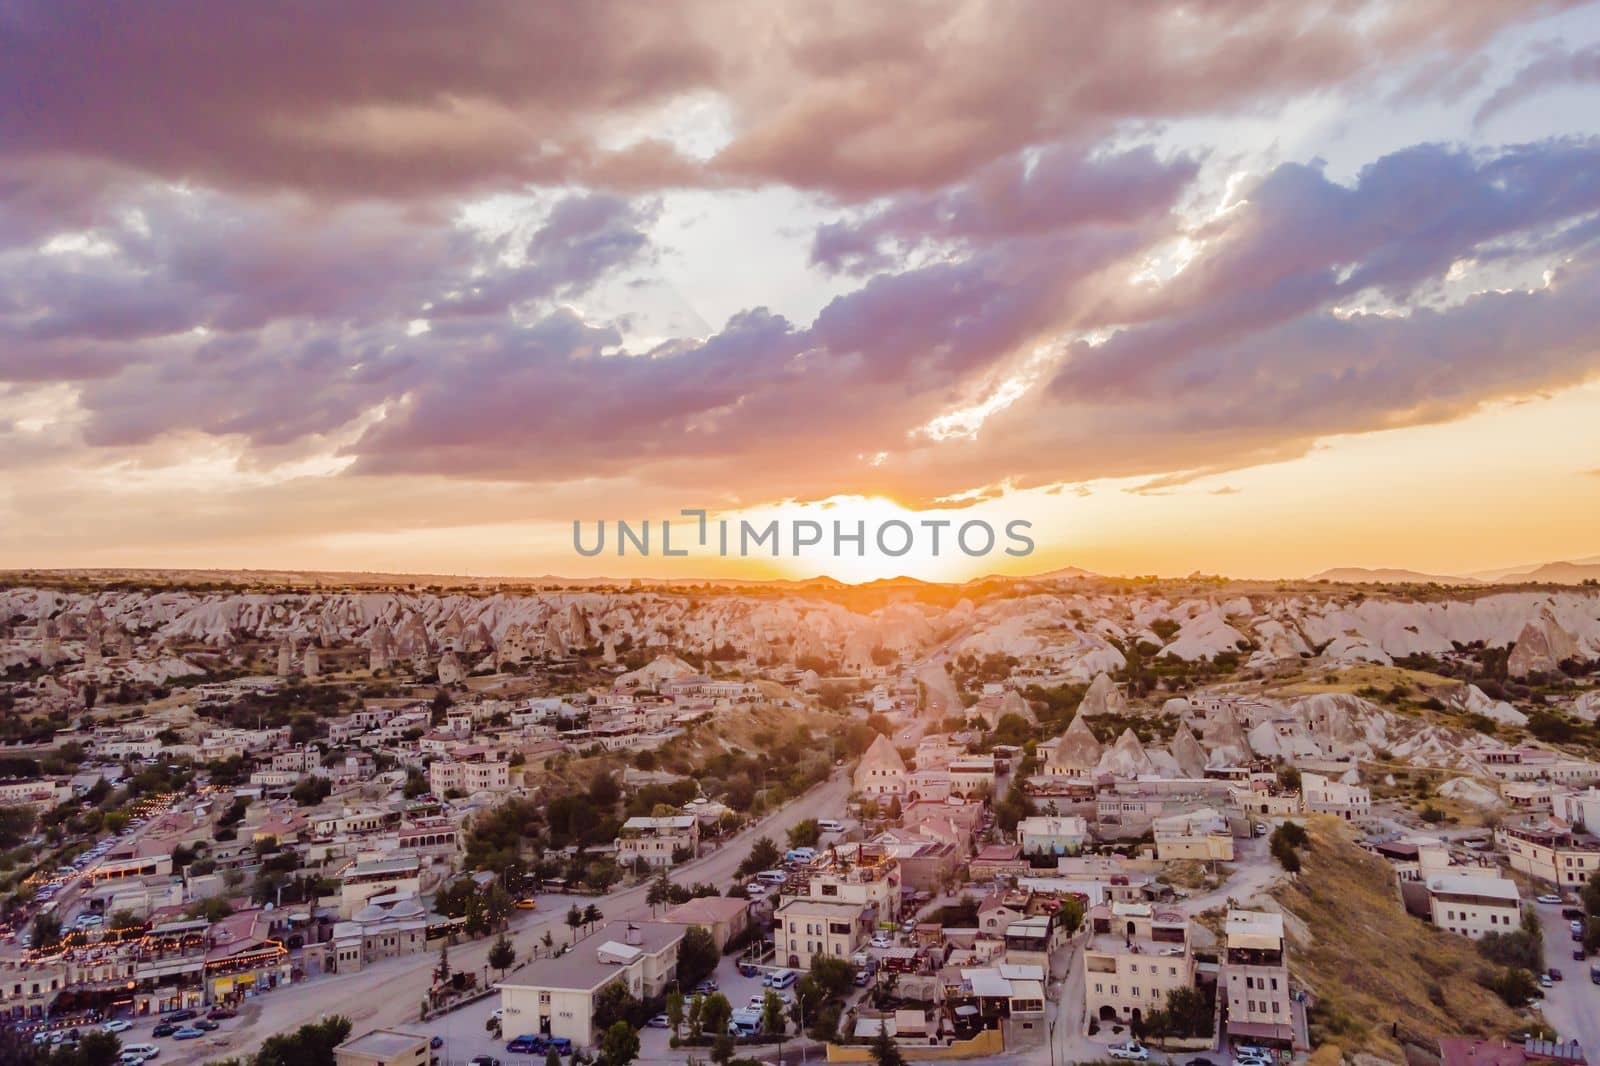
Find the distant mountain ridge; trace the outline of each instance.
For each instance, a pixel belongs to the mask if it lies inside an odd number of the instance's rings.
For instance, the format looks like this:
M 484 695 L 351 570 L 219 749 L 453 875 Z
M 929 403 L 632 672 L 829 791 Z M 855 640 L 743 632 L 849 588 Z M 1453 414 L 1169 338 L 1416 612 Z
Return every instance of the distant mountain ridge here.
M 1480 585 L 1485 583 L 1481 578 L 1430 574 L 1402 568 L 1382 568 L 1338 567 L 1327 569 L 1311 576 L 1311 580 L 1324 580 L 1337 583 L 1400 584 L 1426 584 L 1431 583 L 1451 585 Z

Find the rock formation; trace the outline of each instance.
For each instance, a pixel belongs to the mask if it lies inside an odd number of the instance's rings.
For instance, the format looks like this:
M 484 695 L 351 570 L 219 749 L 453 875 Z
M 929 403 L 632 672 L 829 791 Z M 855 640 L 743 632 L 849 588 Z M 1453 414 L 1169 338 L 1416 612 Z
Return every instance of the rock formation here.
M 1203 778 L 1207 763 L 1207 754 L 1186 723 L 1181 722 L 1170 746 L 1170 752 L 1184 778 Z
M 294 652 L 294 645 L 292 639 L 286 635 L 280 641 L 277 652 L 276 675 L 281 678 L 288 678 L 292 672 Z
M 440 685 L 455 685 L 460 684 L 464 681 L 465 673 L 460 660 L 453 648 L 447 648 L 442 655 L 438 664 L 438 677 Z
M 1089 727 L 1088 720 L 1077 714 L 1059 739 L 1045 767 L 1047 773 L 1076 777 L 1088 776 L 1097 766 L 1103 753 L 1102 746 Z
M 314 640 L 308 644 L 304 654 L 303 665 L 303 672 L 306 678 L 315 678 L 320 676 L 320 655 L 318 643 Z
M 390 629 L 386 623 L 380 622 L 372 628 L 369 640 L 369 668 L 373 673 L 389 669 L 392 664 L 394 652 L 394 640 Z
M 1099 772 L 1125 779 L 1154 774 L 1157 768 L 1146 752 L 1142 744 L 1130 728 L 1126 728 L 1111 748 L 1102 755 L 1098 767 Z
M 1507 659 L 1507 674 L 1513 677 L 1525 678 L 1535 674 L 1553 674 L 1558 672 L 1562 661 L 1580 657 L 1576 640 L 1559 624 L 1546 605 L 1533 620 L 1524 625 Z
M 1125 715 L 1129 709 L 1125 695 L 1108 674 L 1102 673 L 1095 677 L 1085 694 L 1077 710 L 1077 716 Z

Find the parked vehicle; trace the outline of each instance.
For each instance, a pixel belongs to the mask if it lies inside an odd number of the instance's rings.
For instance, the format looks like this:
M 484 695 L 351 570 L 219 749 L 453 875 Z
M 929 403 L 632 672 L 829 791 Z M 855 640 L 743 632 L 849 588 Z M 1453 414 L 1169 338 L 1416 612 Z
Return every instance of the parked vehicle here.
M 198 1011 L 191 1009 L 181 1009 L 161 1014 L 163 1020 L 171 1022 L 179 1022 L 191 1020 L 198 1017 Z
M 1539 904 L 1554 905 L 1559 905 L 1561 902 L 1561 896 L 1553 894 L 1542 894 L 1535 899 Z
M 789 969 L 780 969 L 770 975 L 763 983 L 774 989 L 786 989 L 795 984 L 799 976 L 796 970 Z
M 1550 975 L 1546 973 L 1541 973 L 1537 979 L 1542 988 L 1549 988 L 1553 987 L 1554 981 Z
M 124 1053 L 130 1052 L 138 1055 L 144 1060 L 159 1057 L 160 1049 L 157 1045 L 144 1043 L 126 1045 L 123 1049 Z
M 1136 1041 L 1131 1041 L 1121 1044 L 1114 1044 L 1108 1047 L 1108 1054 L 1113 1058 L 1118 1059 L 1143 1061 L 1149 1058 L 1149 1051 Z
M 658 1014 L 647 1021 L 647 1027 L 660 1028 L 670 1028 L 670 1022 L 666 1014 Z
M 530 1054 L 536 1052 L 539 1039 L 534 1035 L 521 1035 L 507 1043 L 506 1048 L 507 1052 L 522 1054 Z
M 203 1031 L 209 1032 L 218 1030 L 220 1027 L 219 1023 L 208 1018 L 194 1020 L 191 1027 L 199 1029 Z
M 105 1032 L 112 1033 L 118 1033 L 126 1031 L 132 1027 L 132 1023 L 124 1019 L 114 1019 L 103 1024 L 102 1028 Z
M 816 849 L 809 847 L 792 848 L 785 853 L 784 861 L 789 863 L 808 864 L 814 861 L 817 856 Z
M 205 1035 L 203 1030 L 191 1027 L 183 1027 L 173 1034 L 173 1040 L 189 1040 L 201 1038 Z
M 237 1017 L 237 1011 L 224 1007 L 215 1007 L 207 1012 L 207 1017 L 213 1020 L 225 1020 L 232 1019 Z
M 879 934 L 872 937 L 869 943 L 871 947 L 879 949 L 886 949 L 894 946 L 892 941 L 887 935 Z
M 518 909 L 534 911 L 537 907 L 536 899 L 529 897 L 518 898 L 515 905 Z
M 767 870 L 759 873 L 755 876 L 757 881 L 767 885 L 782 885 L 786 883 L 788 879 L 787 873 L 781 870 Z
M 502 1066 L 501 1061 L 497 1058 L 486 1055 L 479 1055 L 469 1060 L 468 1066 Z
M 831 819 L 820 819 L 818 822 L 818 828 L 824 832 L 842 832 L 845 828 L 844 823 L 840 821 Z
M 152 1029 L 152 1036 L 158 1038 L 170 1036 L 178 1030 L 179 1026 L 173 1023 L 167 1022 L 160 1022 Z

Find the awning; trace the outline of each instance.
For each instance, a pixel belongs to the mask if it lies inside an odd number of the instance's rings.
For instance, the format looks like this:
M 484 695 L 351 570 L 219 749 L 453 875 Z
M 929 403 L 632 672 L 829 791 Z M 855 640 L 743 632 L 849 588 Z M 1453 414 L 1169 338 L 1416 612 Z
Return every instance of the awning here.
M 1255 1039 L 1274 1040 L 1292 1044 L 1294 1032 L 1292 1025 L 1286 1024 L 1280 1025 L 1269 1023 L 1235 1022 L 1230 1020 L 1225 1027 L 1230 1037 L 1244 1037 Z

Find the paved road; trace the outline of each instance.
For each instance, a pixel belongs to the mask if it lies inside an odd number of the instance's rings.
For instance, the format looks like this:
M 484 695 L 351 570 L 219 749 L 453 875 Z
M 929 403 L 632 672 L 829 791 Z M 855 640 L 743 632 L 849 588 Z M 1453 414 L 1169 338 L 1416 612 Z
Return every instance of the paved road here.
M 354 975 L 321 977 L 276 990 L 250 1002 L 250 1010 L 210 1040 L 163 1047 L 162 1061 L 177 1064 L 209 1061 L 250 1050 L 265 1037 L 332 1013 L 350 1017 L 357 1031 L 392 1025 L 415 1025 L 438 958 L 434 952 L 385 961 Z M 807 794 L 737 834 L 714 853 L 673 869 L 673 878 L 681 884 L 701 881 L 724 887 L 733 883 L 734 873 L 756 838 L 765 834 L 782 846 L 787 829 L 808 818 L 839 816 L 851 787 L 848 773 L 842 769 Z M 558 944 L 568 942 L 571 933 L 564 924 L 565 907 L 551 907 L 530 913 L 519 912 L 512 924 L 512 936 L 519 958 L 526 958 L 548 928 Z M 646 901 L 647 883 L 592 899 L 609 919 L 650 917 Z M 452 946 L 450 957 L 454 969 L 483 974 L 491 939 Z
M 1600 963 L 1600 956 L 1580 962 L 1572 958 L 1572 952 L 1579 945 L 1570 939 L 1569 920 L 1561 916 L 1561 906 L 1534 904 L 1544 935 L 1546 965 L 1560 969 L 1566 978 L 1543 992 L 1546 1000 L 1544 1011 L 1545 1021 L 1565 1040 L 1577 1039 L 1591 1059 L 1600 1048 L 1600 986 L 1591 983 L 1588 967 Z

